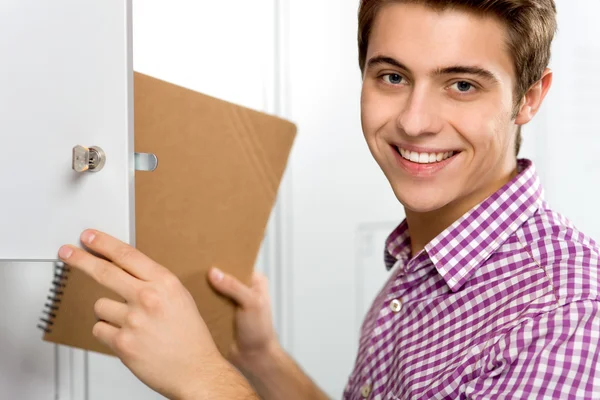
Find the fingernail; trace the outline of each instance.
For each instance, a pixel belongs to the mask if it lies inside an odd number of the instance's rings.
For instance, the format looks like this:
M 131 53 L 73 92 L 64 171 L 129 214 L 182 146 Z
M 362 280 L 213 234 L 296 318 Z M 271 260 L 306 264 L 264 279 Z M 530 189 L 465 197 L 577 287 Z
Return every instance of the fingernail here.
M 222 280 L 224 275 L 222 271 L 217 268 L 213 268 L 212 274 L 215 281 L 220 281 Z
M 73 253 L 73 251 L 70 247 L 66 246 L 62 246 L 59 250 L 59 257 L 62 259 L 68 259 Z
M 91 232 L 87 231 L 89 232 L 85 232 L 82 237 L 82 240 L 84 243 L 91 244 L 95 238 L 95 234 Z

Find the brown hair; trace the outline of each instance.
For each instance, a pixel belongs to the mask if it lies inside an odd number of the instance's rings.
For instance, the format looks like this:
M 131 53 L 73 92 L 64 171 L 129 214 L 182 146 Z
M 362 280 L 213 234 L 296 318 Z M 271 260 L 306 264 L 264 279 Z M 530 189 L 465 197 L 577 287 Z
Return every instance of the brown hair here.
M 461 9 L 482 16 L 494 16 L 504 23 L 508 29 L 508 46 L 513 58 L 517 81 L 514 89 L 515 99 L 515 116 L 522 99 L 530 87 L 540 79 L 543 72 L 550 62 L 551 44 L 557 28 L 556 15 L 556 8 L 554 0 L 361 0 L 359 11 L 358 45 L 359 49 L 359 65 L 362 72 L 364 70 L 369 39 L 373 23 L 378 12 L 383 5 L 390 3 L 407 3 L 422 4 L 438 11 L 449 9 Z M 518 155 L 521 144 L 521 127 L 519 127 L 516 140 L 516 154 Z

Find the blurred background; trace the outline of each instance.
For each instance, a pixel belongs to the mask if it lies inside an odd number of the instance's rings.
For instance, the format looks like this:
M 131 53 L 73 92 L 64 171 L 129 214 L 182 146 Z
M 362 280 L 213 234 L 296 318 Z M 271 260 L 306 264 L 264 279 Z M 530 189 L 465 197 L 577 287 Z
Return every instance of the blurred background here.
M 276 328 L 284 347 L 332 398 L 340 398 L 357 351 L 359 325 L 370 302 L 387 276 L 382 260 L 383 240 L 405 215 L 364 143 L 360 126 L 359 103 L 361 81 L 357 58 L 357 0 L 240 0 L 218 1 L 196 0 L 133 0 L 134 70 L 229 101 L 290 119 L 298 125 L 298 135 L 257 265 L 270 278 Z M 600 163 L 600 129 L 598 124 L 600 53 L 600 3 L 596 0 L 556 0 L 559 13 L 559 32 L 555 41 L 551 66 L 555 72 L 553 86 L 538 117 L 524 128 L 523 156 L 534 160 L 543 181 L 548 202 L 594 239 L 600 239 Z M 0 263 L 0 399 L 31 400 L 100 400 L 161 399 L 143 385 L 116 359 L 44 343 L 36 326 L 51 278 L 52 268 L 27 263 L 16 268 Z

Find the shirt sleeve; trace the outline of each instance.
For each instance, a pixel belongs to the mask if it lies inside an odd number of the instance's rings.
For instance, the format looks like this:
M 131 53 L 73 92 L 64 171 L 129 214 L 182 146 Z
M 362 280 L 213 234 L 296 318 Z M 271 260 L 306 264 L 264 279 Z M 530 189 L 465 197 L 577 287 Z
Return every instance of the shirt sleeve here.
M 468 383 L 465 392 L 468 399 L 598 399 L 600 395 L 600 365 L 599 361 L 600 327 L 600 302 L 595 300 L 581 300 L 563 306 L 533 318 L 525 318 L 521 324 L 502 336 L 483 356 L 479 365 L 481 372 L 476 379 Z

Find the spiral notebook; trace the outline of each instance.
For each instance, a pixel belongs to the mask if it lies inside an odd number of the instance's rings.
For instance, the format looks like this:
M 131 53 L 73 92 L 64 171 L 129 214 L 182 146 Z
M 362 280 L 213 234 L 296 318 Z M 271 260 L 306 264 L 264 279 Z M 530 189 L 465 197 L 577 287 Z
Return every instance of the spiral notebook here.
M 136 213 L 136 248 L 174 272 L 191 293 L 220 351 L 226 355 L 234 335 L 234 306 L 232 302 L 216 294 L 207 282 L 206 273 L 211 266 L 217 266 L 245 282 L 249 282 L 296 135 L 296 126 L 289 121 L 224 101 L 139 73 L 135 73 L 135 152 L 155 153 L 158 158 L 158 167 L 154 172 L 136 171 L 135 181 Z M 96 340 L 91 333 L 96 320 L 93 310 L 94 302 L 103 297 L 122 300 L 78 270 L 57 266 L 40 326 L 44 332 L 43 339 L 50 342 L 111 355 L 111 351 Z

